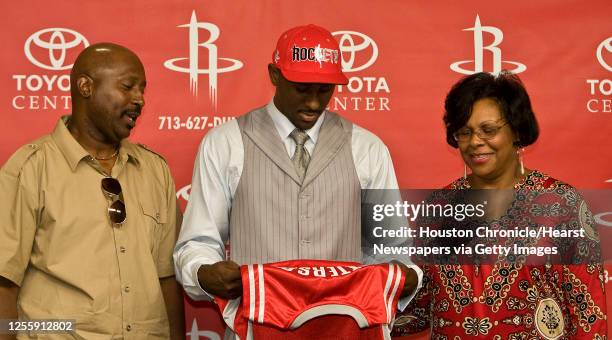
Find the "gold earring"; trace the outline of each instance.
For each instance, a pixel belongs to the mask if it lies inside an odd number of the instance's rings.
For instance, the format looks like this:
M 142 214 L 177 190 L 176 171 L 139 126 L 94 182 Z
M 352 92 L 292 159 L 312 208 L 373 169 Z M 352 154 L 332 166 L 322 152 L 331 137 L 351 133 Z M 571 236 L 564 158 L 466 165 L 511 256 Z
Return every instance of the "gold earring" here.
M 520 166 L 520 170 L 522 176 L 523 174 L 524 176 L 525 172 L 524 166 L 523 159 L 524 148 L 519 148 L 521 149 L 517 149 L 517 155 L 519 159 Z

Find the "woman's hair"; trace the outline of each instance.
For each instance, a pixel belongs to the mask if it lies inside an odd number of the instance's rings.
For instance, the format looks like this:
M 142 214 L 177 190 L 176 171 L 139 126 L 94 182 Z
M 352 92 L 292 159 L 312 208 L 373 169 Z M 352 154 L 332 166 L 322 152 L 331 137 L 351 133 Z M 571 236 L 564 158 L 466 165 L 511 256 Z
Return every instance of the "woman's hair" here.
M 452 87 L 445 100 L 445 112 L 443 120 L 445 124 L 447 143 L 457 149 L 458 145 L 452 134 L 465 126 L 471 115 L 473 106 L 476 101 L 487 98 L 494 100 L 497 104 L 504 119 L 518 138 L 517 146 L 524 147 L 533 144 L 539 136 L 539 128 L 526 89 L 518 76 L 507 71 L 503 71 L 497 75 L 481 72 L 463 78 Z

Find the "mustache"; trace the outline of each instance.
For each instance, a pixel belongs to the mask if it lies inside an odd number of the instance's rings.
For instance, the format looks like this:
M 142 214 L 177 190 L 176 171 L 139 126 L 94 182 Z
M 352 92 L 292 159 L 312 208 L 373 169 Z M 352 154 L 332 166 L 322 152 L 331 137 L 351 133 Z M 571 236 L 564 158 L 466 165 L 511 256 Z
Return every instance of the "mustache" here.
M 124 114 L 129 112 L 133 112 L 138 114 L 139 116 L 142 112 L 142 106 L 138 105 L 133 106 L 135 107 L 130 107 L 124 110 L 123 111 Z

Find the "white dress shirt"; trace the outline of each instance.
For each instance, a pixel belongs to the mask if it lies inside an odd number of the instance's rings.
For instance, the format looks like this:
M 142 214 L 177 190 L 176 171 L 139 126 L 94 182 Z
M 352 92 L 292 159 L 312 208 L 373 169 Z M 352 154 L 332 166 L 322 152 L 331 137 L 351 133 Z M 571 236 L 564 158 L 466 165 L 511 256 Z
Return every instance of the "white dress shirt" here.
M 175 267 L 177 280 L 182 283 L 187 294 L 194 300 L 210 299 L 211 296 L 200 287 L 197 272 L 202 265 L 215 263 L 226 259 L 224 246 L 229 236 L 229 219 L 232 201 L 238 185 L 244 164 L 244 151 L 242 137 L 237 121 L 232 120 L 213 129 L 206 134 L 201 143 L 195 161 L 191 192 L 174 254 Z M 362 189 L 397 189 L 398 185 L 388 149 L 376 135 L 358 126 L 353 124 L 351 147 L 356 170 Z M 296 143 L 289 135 L 296 127 L 277 109 L 272 101 L 267 106 L 267 110 L 270 115 L 289 156 L 294 155 Z M 310 139 L 304 144 L 307 150 L 312 156 L 325 115 L 325 111 L 312 128 L 306 131 Z M 419 289 L 422 282 L 422 270 L 407 259 L 398 259 L 418 274 Z M 363 263 L 387 262 L 396 258 L 376 259 L 364 255 Z M 415 294 L 417 290 L 412 295 L 400 300 L 399 306 L 402 311 Z

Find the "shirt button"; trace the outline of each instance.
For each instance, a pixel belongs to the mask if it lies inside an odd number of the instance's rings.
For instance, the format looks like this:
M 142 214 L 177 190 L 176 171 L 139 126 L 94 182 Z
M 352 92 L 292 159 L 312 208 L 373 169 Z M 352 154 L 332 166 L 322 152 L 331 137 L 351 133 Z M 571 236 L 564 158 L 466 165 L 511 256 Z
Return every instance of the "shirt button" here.
M 131 331 L 132 327 L 129 323 L 126 327 L 126 329 L 128 332 Z
M 125 286 L 124 289 L 124 290 L 127 294 L 130 290 L 130 287 L 129 286 Z
M 159 212 L 155 214 L 156 218 L 159 219 L 160 217 L 160 213 Z
M 121 253 L 125 253 L 126 252 L 126 248 L 124 246 L 120 246 L 120 251 Z

